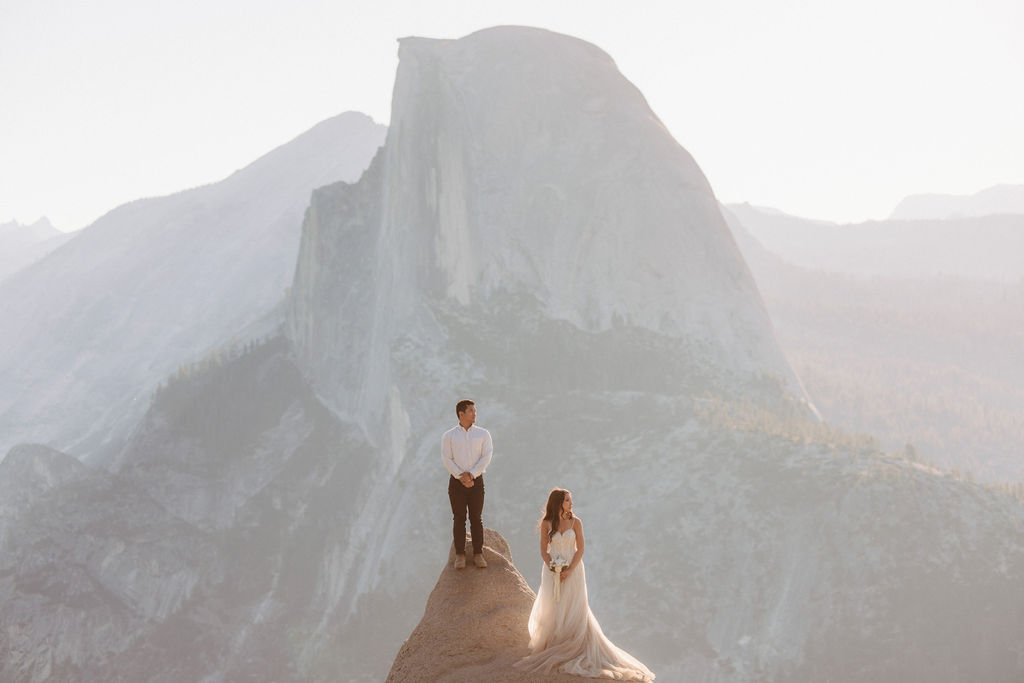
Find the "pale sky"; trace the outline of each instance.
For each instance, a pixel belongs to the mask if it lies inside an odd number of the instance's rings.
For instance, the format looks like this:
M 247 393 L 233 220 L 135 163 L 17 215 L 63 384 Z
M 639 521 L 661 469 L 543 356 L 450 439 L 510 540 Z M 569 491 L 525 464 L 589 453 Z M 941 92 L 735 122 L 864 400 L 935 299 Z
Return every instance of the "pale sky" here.
M 412 35 L 453 39 L 500 23 L 537 26 L 583 38 L 608 52 L 680 143 L 692 153 L 722 201 L 747 201 L 803 216 L 844 222 L 886 217 L 907 194 L 926 192 L 969 194 L 999 183 L 1024 184 L 1024 4 L 1017 0 L 784 0 L 715 0 L 624 3 L 595 0 L 455 1 L 377 0 L 357 3 L 322 0 L 90 0 L 0 0 L 0 221 L 30 222 L 45 214 L 63 231 L 81 228 L 124 201 L 174 192 L 220 179 L 332 115 L 355 109 L 387 124 L 397 56 L 397 38 Z

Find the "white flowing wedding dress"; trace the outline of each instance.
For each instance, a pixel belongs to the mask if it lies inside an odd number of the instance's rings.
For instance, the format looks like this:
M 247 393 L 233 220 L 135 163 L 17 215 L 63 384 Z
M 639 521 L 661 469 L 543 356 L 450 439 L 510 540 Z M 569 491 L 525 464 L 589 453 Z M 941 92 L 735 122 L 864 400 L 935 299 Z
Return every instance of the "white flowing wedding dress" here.
M 553 587 L 558 576 L 545 565 L 542 570 L 542 580 L 528 623 L 531 653 L 515 664 L 515 668 L 526 673 L 548 673 L 559 671 L 585 677 L 635 681 L 652 681 L 656 677 L 644 664 L 612 643 L 605 635 L 589 607 L 584 567 L 582 560 L 559 587 L 559 594 L 557 601 Z M 552 557 L 562 556 L 570 563 L 576 551 L 576 531 L 571 528 L 563 532 L 556 532 L 550 541 L 549 552 Z

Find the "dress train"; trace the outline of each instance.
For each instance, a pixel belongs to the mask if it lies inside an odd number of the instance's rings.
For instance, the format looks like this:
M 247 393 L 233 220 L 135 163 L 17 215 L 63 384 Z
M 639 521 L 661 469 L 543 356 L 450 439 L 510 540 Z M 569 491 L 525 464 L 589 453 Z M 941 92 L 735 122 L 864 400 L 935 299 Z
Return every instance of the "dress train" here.
M 554 592 L 554 584 L 559 577 L 545 566 L 542 570 L 542 581 L 529 618 L 530 654 L 515 664 L 515 668 L 525 673 L 544 674 L 559 671 L 585 677 L 632 681 L 652 681 L 656 677 L 647 667 L 634 657 L 612 643 L 604 634 L 598 622 L 589 608 L 584 565 L 581 560 L 566 580 L 561 582 L 557 601 Z M 575 531 L 571 529 L 553 535 L 549 548 L 552 556 L 561 556 L 570 562 L 575 552 Z

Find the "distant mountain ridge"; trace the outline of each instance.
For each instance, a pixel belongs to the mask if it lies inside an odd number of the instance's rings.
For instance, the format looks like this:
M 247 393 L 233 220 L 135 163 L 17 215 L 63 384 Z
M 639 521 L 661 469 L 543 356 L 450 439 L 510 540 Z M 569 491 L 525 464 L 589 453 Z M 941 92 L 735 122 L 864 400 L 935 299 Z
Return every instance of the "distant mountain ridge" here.
M 972 195 L 922 194 L 911 195 L 903 199 L 896 207 L 888 219 L 892 220 L 950 219 L 1007 214 L 1024 214 L 1024 185 L 1013 185 L 1003 184 L 982 190 Z
M 889 274 L 867 277 L 797 266 L 763 247 L 729 206 L 723 209 L 772 317 L 779 340 L 827 423 L 878 437 L 885 451 L 903 450 L 944 469 L 968 472 L 980 481 L 1014 484 L 1024 479 L 1024 464 L 1019 453 L 1024 431 L 1024 371 L 1020 353 L 1024 340 L 1024 279 L 1013 282 L 970 280 L 962 277 L 914 278 Z M 818 228 L 803 224 L 807 234 Z
M 946 277 L 1001 281 L 1014 281 L 1024 278 L 1024 259 L 1018 258 L 1024 251 L 1024 214 L 1008 214 L 961 218 L 869 221 L 864 223 L 844 225 L 792 216 L 774 209 L 767 209 L 746 204 L 729 204 L 724 207 L 732 212 L 764 247 L 788 262 L 806 269 L 828 271 L 863 277 L 929 278 Z
M 74 233 L 64 233 L 56 229 L 45 216 L 33 223 L 24 225 L 16 221 L 0 224 L 0 281 L 55 250 L 73 237 Z
M 13 243 L 29 243 L 42 241 L 63 233 L 53 226 L 49 219 L 44 216 L 33 223 L 23 224 L 16 221 L 10 221 L 6 223 L 0 224 L 0 238 Z
M 80 457 L 116 450 L 145 410 L 154 388 L 181 365 L 230 342 L 248 326 L 256 325 L 282 300 L 293 275 L 304 213 L 313 189 L 336 181 L 357 179 L 383 140 L 385 128 L 360 113 L 349 112 L 323 122 L 219 182 L 164 197 L 138 200 L 114 209 L 44 259 L 0 283 L 0 308 L 5 322 L 0 329 L 0 457 L 15 443 L 29 441 L 46 443 Z

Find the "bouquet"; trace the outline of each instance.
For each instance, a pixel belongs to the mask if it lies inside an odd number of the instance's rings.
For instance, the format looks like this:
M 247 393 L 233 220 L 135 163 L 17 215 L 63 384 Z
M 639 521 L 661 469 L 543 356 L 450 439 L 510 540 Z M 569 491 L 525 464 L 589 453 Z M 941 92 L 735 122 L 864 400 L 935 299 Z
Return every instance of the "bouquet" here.
M 562 556 L 553 556 L 549 565 L 549 570 L 555 573 L 554 591 L 554 595 L 556 602 L 560 602 L 560 595 L 561 573 L 563 569 L 567 567 L 569 563 Z

